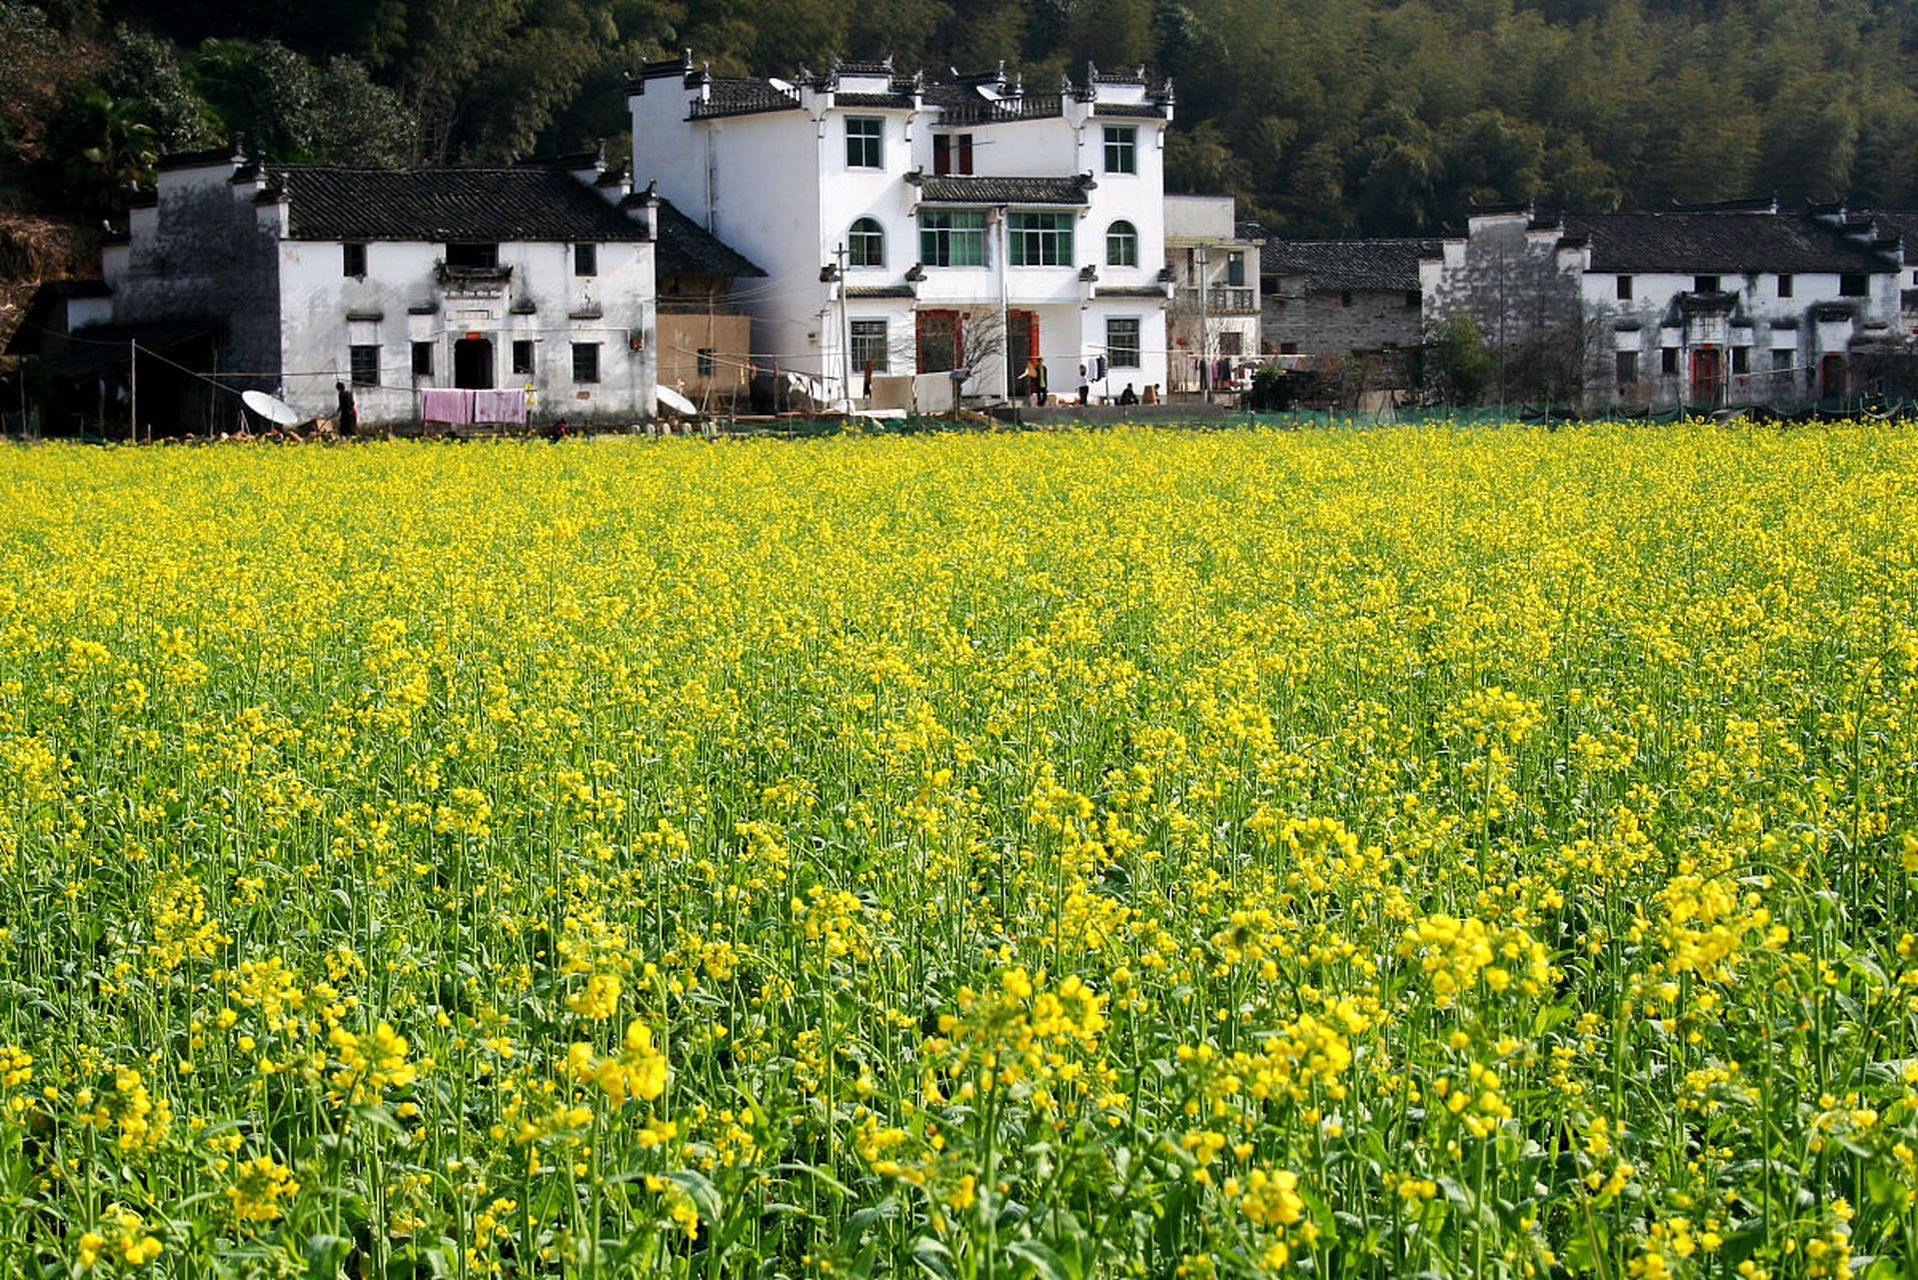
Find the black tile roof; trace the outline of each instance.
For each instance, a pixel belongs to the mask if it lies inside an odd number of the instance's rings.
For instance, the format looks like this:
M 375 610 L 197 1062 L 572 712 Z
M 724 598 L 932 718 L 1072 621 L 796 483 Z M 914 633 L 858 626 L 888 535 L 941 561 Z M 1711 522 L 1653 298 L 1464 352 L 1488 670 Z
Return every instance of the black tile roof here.
M 659 229 L 655 268 L 657 276 L 700 275 L 733 278 L 766 276 L 765 271 L 714 236 L 669 202 L 661 200 L 659 208 Z
M 1131 104 L 1109 103 L 1095 103 L 1093 110 L 1094 116 L 1149 119 L 1163 119 L 1166 113 L 1163 105 L 1152 103 Z
M 270 166 L 269 188 L 288 195 L 290 239 L 306 240 L 502 242 L 509 241 L 564 242 L 640 241 L 648 238 L 644 222 L 628 216 L 565 171 L 555 167 L 377 169 L 316 165 Z
M 1918 211 L 1874 211 L 1868 215 L 1880 234 L 1892 237 L 1902 237 L 1908 266 L 1918 266 Z
M 960 110 L 987 105 L 990 101 L 973 85 L 945 83 L 925 85 L 924 98 L 927 104 L 939 107 L 947 111 Z
M 749 77 L 712 77 L 708 83 L 708 95 L 704 101 L 695 103 L 692 112 L 693 119 L 798 109 L 799 103 L 797 95 L 782 89 L 763 78 Z
M 847 297 L 874 299 L 900 299 L 916 297 L 916 292 L 911 284 L 893 284 L 895 285 L 850 286 L 845 290 Z
M 948 176 L 926 176 L 920 179 L 922 203 L 979 205 L 1034 204 L 1085 205 L 1090 181 L 1085 176 L 1063 177 Z
M 1643 273 L 1700 274 L 1753 272 L 1818 273 L 1884 272 L 1896 269 L 1882 257 L 1807 215 L 1744 211 L 1734 208 L 1722 211 L 1676 211 L 1564 215 L 1564 235 L 1591 241 L 1591 271 L 1622 274 Z
M 1261 275 L 1305 276 L 1308 291 L 1399 291 L 1419 288 L 1419 259 L 1439 255 L 1441 243 L 1434 239 L 1399 238 L 1336 240 L 1284 240 L 1267 236 L 1261 250 Z M 1266 235 L 1256 224 L 1241 224 L 1241 235 L 1248 226 L 1259 235 Z
M 66 299 L 111 297 L 113 290 L 101 279 L 80 278 L 42 281 L 38 288 L 38 292 L 51 298 Z
M 837 92 L 834 101 L 837 106 L 891 109 L 912 109 L 915 104 L 911 94 L 859 92 Z
M 202 317 L 181 317 L 138 324 L 97 325 L 78 330 L 45 360 L 46 371 L 58 379 L 78 379 L 91 377 L 128 365 L 131 353 L 130 342 L 136 342 L 148 351 L 164 353 L 193 342 L 218 337 L 224 330 L 219 320 Z

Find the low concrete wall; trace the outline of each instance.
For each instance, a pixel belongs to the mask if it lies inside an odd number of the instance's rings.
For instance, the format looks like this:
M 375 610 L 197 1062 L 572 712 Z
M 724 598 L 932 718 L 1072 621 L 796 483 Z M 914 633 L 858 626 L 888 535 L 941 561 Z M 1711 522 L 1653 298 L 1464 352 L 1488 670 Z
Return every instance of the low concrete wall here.
M 1109 424 L 1124 422 L 1173 422 L 1230 417 L 1237 409 L 1224 404 L 1183 403 L 1148 405 L 1073 405 L 1045 408 L 1021 406 L 1004 406 L 990 410 L 991 416 L 1000 421 L 1037 425 L 1063 425 L 1076 423 Z

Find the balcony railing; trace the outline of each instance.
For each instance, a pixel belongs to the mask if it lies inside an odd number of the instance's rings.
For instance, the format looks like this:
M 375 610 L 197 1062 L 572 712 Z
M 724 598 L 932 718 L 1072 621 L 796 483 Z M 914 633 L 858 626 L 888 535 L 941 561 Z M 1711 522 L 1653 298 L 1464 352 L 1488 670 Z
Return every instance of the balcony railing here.
M 1203 291 L 1203 308 L 1213 314 L 1253 314 L 1257 311 L 1256 292 L 1252 287 L 1224 286 L 1215 285 L 1203 290 L 1195 286 L 1182 287 L 1178 292 L 1181 305 L 1195 311 L 1201 308 Z

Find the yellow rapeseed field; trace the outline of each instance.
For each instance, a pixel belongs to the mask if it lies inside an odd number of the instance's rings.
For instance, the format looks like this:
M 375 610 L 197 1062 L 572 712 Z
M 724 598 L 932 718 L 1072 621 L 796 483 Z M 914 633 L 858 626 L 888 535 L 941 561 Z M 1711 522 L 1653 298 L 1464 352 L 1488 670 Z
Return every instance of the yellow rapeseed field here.
M 1918 1270 L 1918 434 L 1905 427 L 1758 430 L 1693 427 L 857 438 L 810 443 L 592 443 L 0 452 L 0 1277 L 926 1277 L 930 1280 L 1247 1276 L 1899 1277 Z

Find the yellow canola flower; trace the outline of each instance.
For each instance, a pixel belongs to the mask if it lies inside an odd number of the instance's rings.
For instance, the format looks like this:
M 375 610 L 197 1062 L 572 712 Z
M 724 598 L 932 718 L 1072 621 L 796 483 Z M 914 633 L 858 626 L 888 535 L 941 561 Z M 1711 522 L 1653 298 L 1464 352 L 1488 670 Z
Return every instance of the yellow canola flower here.
M 668 1066 L 665 1056 L 656 1049 L 652 1029 L 641 1020 L 629 1022 L 617 1053 L 599 1056 L 590 1045 L 575 1042 L 567 1052 L 568 1071 L 577 1082 L 599 1087 L 617 1107 L 629 1098 L 645 1101 L 655 1100 L 663 1093 L 668 1081 Z

